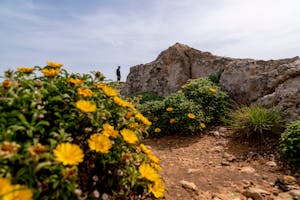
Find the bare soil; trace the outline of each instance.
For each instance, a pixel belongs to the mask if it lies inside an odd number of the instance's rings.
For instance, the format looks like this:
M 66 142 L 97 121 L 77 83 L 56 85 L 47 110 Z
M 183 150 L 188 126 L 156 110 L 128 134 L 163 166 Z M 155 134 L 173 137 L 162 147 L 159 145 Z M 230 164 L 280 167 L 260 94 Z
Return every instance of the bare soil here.
M 193 199 L 206 200 L 214 199 L 229 200 L 241 200 L 248 199 L 242 193 L 246 187 L 253 186 L 260 188 L 270 193 L 267 199 L 274 199 L 270 196 L 277 193 L 274 184 L 276 179 L 291 173 L 285 167 L 281 167 L 276 155 L 276 150 L 273 144 L 261 145 L 256 146 L 248 143 L 242 143 L 233 139 L 230 135 L 230 130 L 225 129 L 225 133 L 223 127 L 215 127 L 200 135 L 187 137 L 177 136 L 166 136 L 159 138 L 146 139 L 143 143 L 151 147 L 156 156 L 160 157 L 162 169 L 161 174 L 165 183 L 166 191 L 164 199 L 169 200 L 189 200 Z M 187 187 L 180 181 L 187 181 L 193 185 Z M 252 171 L 246 171 L 250 168 Z

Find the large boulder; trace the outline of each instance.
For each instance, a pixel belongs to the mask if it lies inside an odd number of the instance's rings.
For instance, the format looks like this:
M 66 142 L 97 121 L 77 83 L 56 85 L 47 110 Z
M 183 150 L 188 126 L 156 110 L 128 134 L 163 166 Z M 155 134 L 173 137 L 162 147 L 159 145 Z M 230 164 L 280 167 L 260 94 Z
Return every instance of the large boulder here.
M 160 54 L 157 59 L 147 64 L 134 66 L 131 69 L 121 93 L 125 95 L 130 95 L 142 92 L 155 92 L 162 96 L 166 96 L 173 92 L 175 92 L 190 79 L 205 77 L 215 73 L 219 71 L 223 71 L 220 80 L 221 87 L 228 92 L 233 99 L 238 103 L 243 104 L 259 103 L 268 106 L 278 106 L 283 112 L 288 121 L 296 119 L 300 114 L 300 61 L 299 57 L 284 59 L 267 61 L 250 59 L 238 59 L 216 56 L 208 52 L 203 52 L 182 44 L 177 43 Z

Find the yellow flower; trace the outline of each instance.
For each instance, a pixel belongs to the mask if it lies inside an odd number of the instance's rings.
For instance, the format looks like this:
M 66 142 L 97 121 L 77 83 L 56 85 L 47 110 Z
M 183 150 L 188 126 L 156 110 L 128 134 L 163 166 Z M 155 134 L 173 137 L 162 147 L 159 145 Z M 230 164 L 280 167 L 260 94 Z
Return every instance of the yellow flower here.
M 192 83 L 187 83 L 184 85 L 180 87 L 182 88 L 186 88 L 190 86 L 191 84 Z
M 112 147 L 112 143 L 107 136 L 103 135 L 95 134 L 93 134 L 88 141 L 90 149 L 93 150 L 97 151 L 95 152 L 108 153 L 111 147 Z
M 206 127 L 205 123 L 202 123 L 201 121 L 200 126 L 202 129 L 205 129 Z
M 128 129 L 122 129 L 120 132 L 123 137 L 123 138 L 127 143 L 134 144 L 138 141 L 138 138 L 136 134 L 132 131 Z
M 171 107 L 169 107 L 165 109 L 169 112 L 172 112 L 174 109 Z
M 142 143 L 141 145 L 140 143 L 140 147 L 142 151 L 146 154 L 151 154 L 152 152 L 147 146 Z
M 12 190 L 12 186 L 9 179 L 4 178 L 0 177 L 0 197 L 5 194 Z
M 103 83 L 96 83 L 98 84 L 94 84 L 94 87 L 101 89 L 106 85 Z
M 60 72 L 62 70 L 58 69 L 47 69 L 45 68 L 40 71 L 44 74 L 44 76 L 48 77 L 52 77 L 57 76 Z
M 114 98 L 115 105 L 116 103 L 118 106 L 125 107 L 127 106 L 128 102 L 124 101 L 120 98 L 116 96 Z
M 161 179 L 157 180 L 153 183 L 155 184 L 150 184 L 149 187 L 149 192 L 153 194 L 155 198 L 160 198 L 164 196 L 165 189 L 163 184 L 161 180 L 159 180 Z
M 105 85 L 101 88 L 102 90 L 106 96 L 111 97 L 116 96 L 118 94 L 116 90 L 113 89 L 113 88 L 106 85 Z
M 78 88 L 77 90 L 78 94 L 84 97 L 90 97 L 94 95 L 93 91 L 87 88 Z
M 53 153 L 57 160 L 63 163 L 63 165 L 77 165 L 81 162 L 83 161 L 84 155 L 83 151 L 81 149 L 78 145 L 65 142 L 67 143 L 62 143 L 57 146 L 54 150 Z
M 160 128 L 156 128 L 155 127 L 154 132 L 158 133 L 162 131 L 161 130 Z
M 157 164 L 160 162 L 159 158 L 158 158 L 152 154 L 147 154 L 147 157 L 153 162 Z
M 128 124 L 130 128 L 131 128 L 135 130 L 139 130 L 140 128 L 138 123 L 136 122 L 132 122 Z
M 7 89 L 11 87 L 12 82 L 8 80 L 4 80 L 2 83 L 3 87 Z
M 83 83 L 84 83 L 84 81 L 79 79 L 69 78 L 68 77 L 67 82 L 71 83 L 75 85 L 79 85 Z
M 141 177 L 146 178 L 146 179 L 151 181 L 154 182 L 160 179 L 159 175 L 155 169 L 148 164 L 146 163 L 142 163 L 139 167 L 139 172 L 141 175 Z
M 96 105 L 88 101 L 82 100 L 80 100 L 76 102 L 76 108 L 77 108 L 83 112 L 85 113 L 94 112 L 96 109 Z
M 153 121 L 156 121 L 154 122 L 158 121 L 159 118 L 155 116 L 153 119 Z
M 17 153 L 18 149 L 19 151 L 20 145 L 15 142 L 11 142 L 5 141 L 4 142 L 0 144 L 0 157 L 9 157 L 16 153 Z
M 48 150 L 50 149 L 46 146 L 41 145 L 43 144 L 38 143 L 37 145 L 28 147 L 28 150 L 31 156 L 36 156 L 42 153 L 50 151 Z
M 58 63 L 49 61 L 48 60 L 47 65 L 53 68 L 59 68 L 63 66 L 63 64 Z
M 152 123 L 145 117 L 140 113 L 137 113 L 135 116 L 135 117 L 146 125 L 149 126 L 151 126 Z
M 110 125 L 107 123 L 103 125 L 103 135 L 107 136 L 108 137 L 110 136 L 114 138 L 117 138 L 118 134 L 118 131 L 114 129 L 114 127 Z
M 35 69 L 35 68 L 22 67 L 18 67 L 18 71 L 22 72 L 23 73 L 29 74 L 33 72 Z
M 215 93 L 216 92 L 216 88 L 210 88 L 210 90 L 209 88 L 210 92 Z
M 33 192 L 31 190 L 24 186 L 18 184 L 16 185 L 12 185 L 12 186 L 10 191 L 7 191 L 6 195 L 3 196 L 3 200 L 32 200 L 33 198 Z
M 190 113 L 189 112 L 187 116 L 191 119 L 194 119 L 196 116 L 194 114 Z
M 176 119 L 175 118 L 171 118 L 170 120 L 170 124 L 172 124 L 176 123 Z
M 155 163 L 151 163 L 151 165 L 154 169 L 158 171 L 162 170 L 162 168 L 159 164 Z

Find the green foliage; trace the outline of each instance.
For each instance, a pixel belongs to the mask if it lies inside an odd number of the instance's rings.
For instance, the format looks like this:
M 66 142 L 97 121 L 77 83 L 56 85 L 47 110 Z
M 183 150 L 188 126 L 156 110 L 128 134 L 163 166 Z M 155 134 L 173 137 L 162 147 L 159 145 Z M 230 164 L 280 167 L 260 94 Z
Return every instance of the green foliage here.
M 190 81 L 182 87 L 182 91 L 186 97 L 188 99 L 201 106 L 205 116 L 206 122 L 216 123 L 222 117 L 223 117 L 228 110 L 229 102 L 229 96 L 219 88 L 219 86 L 214 83 L 207 78 L 198 78 L 200 79 L 195 79 Z
M 260 105 L 253 105 L 249 106 L 244 106 L 230 113 L 227 122 L 231 128 L 235 131 L 236 137 L 242 140 L 246 140 L 263 141 L 267 137 L 272 137 L 279 133 L 282 126 L 282 121 L 280 116 L 280 112 L 275 108 L 268 109 Z
M 222 74 L 224 70 L 223 69 L 219 70 L 216 72 L 212 74 L 207 78 L 213 82 L 213 83 L 218 84 L 220 83 L 220 79 Z
M 35 199 L 76 199 L 81 198 L 94 199 L 96 193 L 105 194 L 114 199 L 156 197 L 161 195 L 155 195 L 148 190 L 155 182 L 149 180 L 140 173 L 139 166 L 143 163 L 147 163 L 154 167 L 159 168 L 157 161 L 153 160 L 153 156 L 140 150 L 140 140 L 148 128 L 149 122 L 136 110 L 132 104 L 126 101 L 111 87 L 104 83 L 104 79 L 101 74 L 89 75 L 70 74 L 65 70 L 56 67 L 53 69 L 48 65 L 42 69 L 38 66 L 31 70 L 41 70 L 45 76 L 38 76 L 38 73 L 28 73 L 21 70 L 14 72 L 10 71 L 0 87 L 0 177 L 9 179 L 12 184 L 21 184 L 31 189 Z M 64 163 L 54 153 L 62 143 L 72 144 L 82 150 L 85 159 L 78 164 Z M 95 141 L 97 147 L 92 147 L 90 142 L 93 135 L 104 136 L 109 140 L 110 147 L 100 141 Z M 110 135 L 111 131 L 104 128 L 108 123 L 117 136 Z M 70 159 L 76 159 L 76 152 L 66 156 Z M 107 152 L 101 151 L 105 147 L 109 148 Z M 137 138 L 132 143 L 131 138 Z M 162 181 L 157 179 L 158 184 Z M 122 134 L 124 130 L 128 131 Z
M 141 92 L 143 93 L 138 93 L 133 96 L 137 98 L 138 98 L 139 104 L 142 104 L 149 101 L 156 101 L 164 99 L 155 92 Z
M 300 173 L 300 119 L 297 120 L 288 124 L 286 128 L 279 141 L 279 147 L 280 151 L 283 156 L 283 157 L 287 158 L 294 167 L 299 168 L 297 169 Z

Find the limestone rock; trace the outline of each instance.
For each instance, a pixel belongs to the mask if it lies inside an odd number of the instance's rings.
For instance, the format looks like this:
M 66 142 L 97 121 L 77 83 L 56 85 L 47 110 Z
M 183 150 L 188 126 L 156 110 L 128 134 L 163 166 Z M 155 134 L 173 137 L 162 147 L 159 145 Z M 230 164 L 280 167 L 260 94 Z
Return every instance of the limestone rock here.
M 180 182 L 182 186 L 183 187 L 187 189 L 190 189 L 194 191 L 197 191 L 197 186 L 192 182 L 187 181 L 183 180 L 180 181 Z
M 265 199 L 264 196 L 269 195 L 270 195 L 270 193 L 264 190 L 257 188 L 250 188 L 245 191 L 243 193 L 244 196 L 249 197 L 255 200 L 263 200 Z
M 243 167 L 239 170 L 242 172 L 250 173 L 254 173 L 255 171 L 255 169 L 251 167 Z

